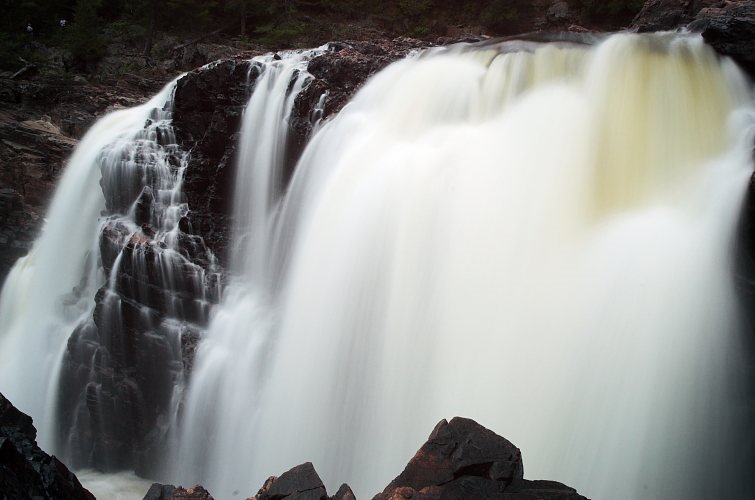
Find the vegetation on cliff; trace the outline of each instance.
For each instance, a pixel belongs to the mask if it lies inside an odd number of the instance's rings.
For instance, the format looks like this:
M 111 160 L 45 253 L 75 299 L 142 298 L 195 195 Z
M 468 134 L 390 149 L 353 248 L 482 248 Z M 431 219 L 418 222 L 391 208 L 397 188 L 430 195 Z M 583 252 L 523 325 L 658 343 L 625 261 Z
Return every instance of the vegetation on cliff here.
M 66 51 L 66 70 L 89 71 L 106 53 L 106 40 L 121 38 L 148 57 L 154 56 L 155 41 L 158 34 L 167 34 L 191 40 L 222 37 L 225 43 L 232 37 L 237 43 L 278 48 L 313 45 L 340 38 L 364 38 L 377 31 L 423 38 L 462 34 L 466 31 L 499 35 L 532 30 L 540 19 L 547 17 L 546 11 L 553 11 L 564 23 L 575 21 L 619 27 L 627 24 L 642 6 L 642 0 L 577 0 L 559 1 L 494 0 L 487 2 L 436 0 L 211 0 L 26 0 L 1 0 L 5 14 L 0 21 L 0 69 L 14 71 L 24 64 L 44 59 L 39 46 L 59 48 Z

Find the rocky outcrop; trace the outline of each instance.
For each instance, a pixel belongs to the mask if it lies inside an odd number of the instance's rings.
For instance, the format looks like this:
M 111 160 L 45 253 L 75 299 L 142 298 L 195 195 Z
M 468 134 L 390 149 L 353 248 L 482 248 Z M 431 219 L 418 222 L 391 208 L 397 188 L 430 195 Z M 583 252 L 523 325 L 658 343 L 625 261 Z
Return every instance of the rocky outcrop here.
M 0 498 L 7 500 L 37 499 L 42 500 L 94 500 L 94 496 L 80 484 L 75 475 L 62 463 L 56 458 L 47 454 L 39 448 L 36 442 L 36 430 L 33 425 L 32 419 L 15 408 L 4 396 L 0 393 Z
M 755 75 L 755 1 L 746 1 L 742 2 L 726 2 L 722 7 L 710 7 L 700 10 L 690 28 L 696 31 L 700 31 L 705 41 L 720 53 L 730 56 L 752 75 Z
M 27 205 L 22 194 L 11 188 L 0 188 L 0 286 L 17 260 L 27 254 L 31 248 L 38 231 L 41 218 L 37 211 Z
M 0 231 L 0 285 L 17 259 L 28 253 L 39 231 L 44 209 L 49 201 L 55 183 L 64 164 L 64 160 L 71 152 L 77 141 L 63 134 L 57 126 L 52 124 L 49 115 L 37 120 L 16 121 L 17 116 L 0 110 L 0 162 L 3 166 L 0 170 Z
M 191 72 L 178 81 L 175 96 L 176 109 L 173 122 L 178 142 L 191 151 L 183 186 L 183 190 L 190 208 L 187 222 L 194 234 L 201 236 L 208 248 L 222 260 L 226 256 L 229 243 L 230 216 L 232 212 L 233 176 L 241 118 L 247 98 L 247 78 L 250 66 L 247 60 L 240 59 L 230 59 Z
M 632 27 L 641 32 L 645 32 L 669 30 L 685 25 L 692 21 L 699 10 L 706 4 L 710 4 L 712 2 L 704 0 L 647 0 L 633 21 Z
M 520 450 L 509 441 L 469 419 L 457 417 L 449 421 L 443 420 L 437 424 L 426 442 L 397 477 L 372 500 L 439 500 L 443 499 L 472 500 L 587 500 L 572 488 L 554 481 L 528 480 L 523 479 L 524 468 Z M 308 462 L 293 468 L 278 477 L 270 477 L 251 500 L 356 500 L 349 485 L 343 484 L 334 496 L 328 497 L 326 489 L 312 464 Z M 175 500 L 194 497 L 178 496 L 181 489 L 168 485 L 153 484 L 144 500 Z
M 701 33 L 706 42 L 722 55 L 730 56 L 752 75 L 755 76 L 755 0 L 647 0 L 632 24 L 633 28 L 641 32 L 671 30 L 687 26 L 693 31 Z

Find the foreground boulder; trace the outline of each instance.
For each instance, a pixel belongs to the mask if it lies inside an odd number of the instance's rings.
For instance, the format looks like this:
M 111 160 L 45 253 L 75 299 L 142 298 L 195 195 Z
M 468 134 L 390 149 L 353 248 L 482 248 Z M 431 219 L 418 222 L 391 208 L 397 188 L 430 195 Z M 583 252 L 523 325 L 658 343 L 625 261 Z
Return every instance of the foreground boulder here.
M 296 500 L 327 500 L 328 497 L 325 486 L 311 463 L 308 462 L 295 467 L 278 477 L 270 477 L 257 494 L 252 498 L 255 500 L 279 500 L 283 499 Z
M 162 485 L 157 483 L 153 483 L 143 500 L 214 500 L 207 490 L 199 485 L 186 489 L 182 487 L 175 487 L 171 485 Z
M 372 500 L 401 500 L 405 499 L 426 500 L 494 500 L 587 500 L 574 489 L 554 481 L 533 481 L 523 479 L 523 463 L 520 450 L 512 443 L 470 419 L 456 417 L 450 421 L 442 420 L 434 429 L 426 442 L 409 462 L 402 473 L 397 477 Z M 251 500 L 356 500 L 349 485 L 343 484 L 334 496 L 329 497 L 322 481 L 311 463 L 307 462 L 286 472 L 279 477 L 270 477 Z M 200 491 L 207 496 L 189 496 L 183 488 L 166 485 L 153 484 L 144 500 L 172 500 L 195 499 L 207 500 L 212 498 L 203 488 L 196 486 L 189 491 Z
M 425 500 L 446 499 L 492 499 L 533 500 L 541 498 L 584 499 L 574 489 L 553 481 L 527 481 L 523 479 L 523 464 L 520 450 L 509 441 L 469 419 L 457 417 L 448 422 L 443 419 L 433 431 L 428 440 L 415 455 L 401 474 L 390 483 L 374 500 L 396 500 L 408 498 Z
M 53 500 L 65 499 L 70 500 L 94 500 L 94 496 L 82 486 L 74 474 L 56 458 L 47 454 L 38 447 L 36 441 L 36 431 L 31 418 L 18 410 L 0 393 L 0 499 L 7 500 L 33 499 L 38 500 L 48 499 Z

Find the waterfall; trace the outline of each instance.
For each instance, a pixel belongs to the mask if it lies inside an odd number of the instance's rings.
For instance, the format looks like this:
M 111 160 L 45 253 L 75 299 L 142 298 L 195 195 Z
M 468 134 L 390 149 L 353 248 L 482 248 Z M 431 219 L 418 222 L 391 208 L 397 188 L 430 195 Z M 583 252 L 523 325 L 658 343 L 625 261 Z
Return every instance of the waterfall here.
M 752 382 L 747 350 L 748 325 L 734 285 L 736 225 L 751 176 L 755 119 L 750 84 L 730 60 L 718 57 L 697 35 L 663 34 L 611 34 L 593 43 L 512 41 L 434 48 L 396 62 L 370 79 L 336 117 L 320 122 L 325 97 L 312 114 L 316 129 L 300 156 L 295 155 L 289 123 L 299 95 L 309 82 L 308 61 L 327 49 L 256 57 L 251 63 L 237 161 L 227 285 L 222 294 L 216 257 L 194 233 L 182 185 L 190 153 L 178 144 L 172 121 L 176 81 L 142 106 L 102 117 L 76 148 L 50 206 L 44 228 L 30 252 L 11 271 L 0 295 L 0 391 L 36 420 L 40 443 L 107 491 L 142 485 L 130 472 L 113 479 L 101 473 L 125 468 L 187 485 L 201 482 L 221 500 L 254 492 L 268 477 L 310 460 L 331 490 L 347 481 L 361 499 L 377 492 L 397 475 L 439 419 L 460 415 L 473 418 L 516 443 L 523 451 L 526 477 L 559 480 L 596 499 L 753 497 Z M 185 349 L 200 341 L 188 383 Z
M 265 359 L 275 322 L 272 302 L 281 258 L 273 241 L 274 222 L 283 188 L 283 176 L 287 158 L 289 119 L 296 97 L 311 77 L 305 70 L 308 60 L 322 50 L 286 54 L 285 59 L 275 60 L 271 55 L 254 58 L 250 71 L 258 74 L 244 115 L 235 195 L 236 245 L 231 262 L 240 278 L 227 290 L 224 308 L 217 312 L 198 354 L 194 371 L 203 375 L 193 378 L 192 389 L 186 398 L 182 434 L 179 447 L 170 460 L 174 474 L 191 478 L 199 471 L 207 472 L 218 482 L 243 491 L 251 491 L 254 487 L 247 479 L 242 486 L 236 480 L 248 476 L 245 461 L 231 463 L 224 457 L 233 453 L 239 442 L 249 443 L 254 439 L 246 418 L 234 418 L 248 408 L 248 399 L 234 396 L 241 393 L 252 399 L 263 381 Z M 227 370 L 229 363 L 238 361 L 242 351 L 245 363 L 240 372 Z M 248 325 L 256 325 L 254 338 L 247 335 Z M 202 435 L 191 433 L 192 429 L 203 429 Z M 235 399 L 241 406 L 232 407 Z
M 102 152 L 110 145 L 115 156 L 119 145 L 131 145 L 133 136 L 143 130 L 145 122 L 156 107 L 162 107 L 174 88 L 172 83 L 143 106 L 111 113 L 97 122 L 81 141 L 71 158 L 48 210 L 43 230 L 28 255 L 18 261 L 11 271 L 4 285 L 0 302 L 0 390 L 21 409 L 33 416 L 40 432 L 40 445 L 49 450 L 54 444 L 55 406 L 58 370 L 69 335 L 78 324 L 90 317 L 94 308 L 94 295 L 105 279 L 98 260 L 101 223 L 100 214 L 105 208 L 105 199 L 100 185 L 101 167 L 110 161 Z
M 237 282 L 215 314 L 200 348 L 186 398 L 175 480 L 204 483 L 220 499 L 255 490 L 266 478 L 307 460 L 315 463 L 329 489 L 347 480 L 360 498 L 377 492 L 399 472 L 439 419 L 466 415 L 506 436 L 523 449 L 527 477 L 557 479 L 594 498 L 746 498 L 751 495 L 748 391 L 742 343 L 743 325 L 733 285 L 733 244 L 738 216 L 752 168 L 753 112 L 747 83 L 731 61 L 721 60 L 695 36 L 618 34 L 593 45 L 519 43 L 440 49 L 393 64 L 374 77 L 334 119 L 322 125 L 303 153 L 286 193 L 276 198 L 280 183 L 246 169 L 275 169 L 280 162 L 281 124 L 298 81 L 291 70 L 263 73 L 244 118 L 243 137 L 270 136 L 244 152 L 236 195 L 253 239 L 237 251 Z
M 70 466 L 115 470 L 129 468 L 150 469 L 160 448 L 167 443 L 171 426 L 176 427 L 172 401 L 181 399 L 183 387 L 182 335 L 197 335 L 218 295 L 214 270 L 214 258 L 199 238 L 186 233 L 188 209 L 181 188 L 188 157 L 178 144 L 171 126 L 175 80 L 148 102 L 134 109 L 115 112 L 100 120 L 82 140 L 69 163 L 51 205 L 45 227 L 29 255 L 18 262 L 9 275 L 0 300 L 0 389 L 33 417 L 40 428 L 40 443 L 66 460 Z

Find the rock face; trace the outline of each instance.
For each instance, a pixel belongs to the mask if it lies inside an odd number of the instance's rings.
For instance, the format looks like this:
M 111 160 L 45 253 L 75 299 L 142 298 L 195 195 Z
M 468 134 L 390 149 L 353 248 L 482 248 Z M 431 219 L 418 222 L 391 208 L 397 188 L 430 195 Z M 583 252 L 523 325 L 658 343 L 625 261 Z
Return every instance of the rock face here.
M 80 484 L 76 477 L 66 466 L 53 456 L 48 455 L 36 445 L 36 431 L 30 417 L 18 410 L 0 393 L 0 497 L 4 500 L 41 499 L 94 500 L 94 496 Z
M 221 261 L 227 253 L 229 242 L 230 215 L 232 211 L 232 185 L 240 123 L 247 96 L 247 77 L 250 65 L 247 61 L 231 59 L 189 73 L 178 82 L 175 95 L 176 110 L 173 123 L 178 143 L 192 150 L 184 181 L 183 190 L 190 208 L 187 223 Z
M 755 0 L 729 0 L 725 1 L 709 0 L 647 0 L 632 24 L 633 28 L 641 32 L 671 30 L 687 26 L 693 31 L 701 33 L 706 42 L 721 54 L 729 56 L 739 63 L 751 75 L 755 76 Z
M 397 477 L 372 500 L 446 500 L 587 500 L 572 488 L 553 481 L 533 481 L 523 479 L 523 464 L 520 450 L 512 443 L 470 419 L 457 417 L 449 421 L 443 420 L 437 424 L 426 442 Z M 312 464 L 308 462 L 293 468 L 278 477 L 270 477 L 251 500 L 356 500 L 349 485 L 343 484 L 333 497 L 328 497 L 325 487 Z M 153 484 L 144 500 L 175 500 L 194 497 L 179 496 L 182 489 L 167 485 Z
M 720 53 L 730 56 L 752 75 L 755 75 L 755 1 L 746 1 L 742 2 L 727 2 L 721 7 L 711 7 L 702 9 L 697 15 L 695 20 L 690 26 L 691 30 L 700 31 L 705 41 Z
M 63 134 L 59 128 L 51 123 L 49 115 L 37 120 L 15 121 L 16 116 L 0 111 L 0 161 L 5 165 L 0 170 L 0 205 L 0 285 L 4 281 L 5 277 L 17 259 L 28 253 L 39 231 L 44 209 L 48 201 L 65 160 L 78 141 Z
M 104 112 L 114 109 L 134 106 L 142 102 L 145 97 L 159 88 L 159 83 L 150 82 L 139 88 L 128 86 L 96 85 L 50 77 L 33 81 L 14 80 L 0 77 L 0 190 L 0 285 L 17 259 L 27 253 L 40 230 L 44 214 L 67 158 L 87 128 Z
M 704 3 L 711 3 L 698 0 L 647 0 L 633 22 L 631 26 L 641 32 L 646 32 L 667 30 L 686 25 L 694 19 L 695 15 L 702 7 Z

